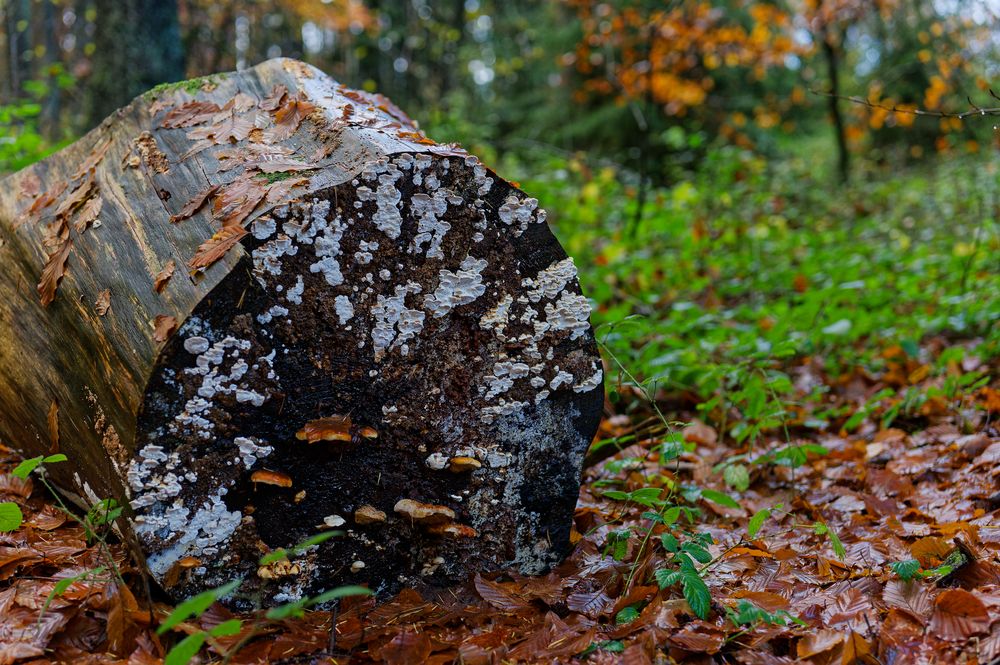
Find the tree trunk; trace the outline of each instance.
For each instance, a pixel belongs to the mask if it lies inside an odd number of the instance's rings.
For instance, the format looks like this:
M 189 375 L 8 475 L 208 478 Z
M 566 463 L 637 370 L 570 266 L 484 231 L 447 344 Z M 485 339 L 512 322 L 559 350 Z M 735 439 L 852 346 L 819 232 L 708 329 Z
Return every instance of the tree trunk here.
M 345 89 L 308 65 L 280 58 L 243 72 L 187 82 L 140 97 L 72 146 L 0 184 L 0 438 L 30 456 L 61 449 L 71 462 L 49 466 L 56 482 L 83 504 L 109 496 L 131 504 L 126 533 L 136 536 L 153 577 L 176 597 L 244 576 L 240 606 L 258 598 L 282 600 L 350 581 L 378 588 L 461 579 L 472 571 L 514 566 L 532 574 L 557 561 L 566 550 L 583 454 L 595 431 L 603 400 L 601 364 L 573 265 L 551 234 L 536 203 L 458 148 L 428 141 L 386 98 Z M 261 554 L 337 526 L 347 532 L 286 563 L 257 568 Z
M 829 26 L 824 25 L 821 36 L 823 50 L 827 66 L 830 83 L 830 93 L 828 97 L 828 104 L 832 122 L 834 127 L 838 158 L 837 165 L 838 180 L 842 183 L 847 183 L 849 176 L 849 154 L 846 137 L 846 128 L 839 105 L 840 99 L 839 70 L 837 47 L 833 42 Z
M 87 101 L 88 127 L 93 127 L 105 117 L 140 93 L 159 84 L 179 81 L 184 78 L 184 60 L 176 0 L 95 0 L 96 15 L 94 44 L 95 48 L 91 57 L 93 72 L 87 81 L 88 96 Z

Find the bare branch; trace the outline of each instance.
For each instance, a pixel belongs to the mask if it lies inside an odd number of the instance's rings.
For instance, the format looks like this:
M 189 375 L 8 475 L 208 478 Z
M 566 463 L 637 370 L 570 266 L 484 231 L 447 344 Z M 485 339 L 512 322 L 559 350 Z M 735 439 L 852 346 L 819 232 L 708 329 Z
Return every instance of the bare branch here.
M 979 116 L 1000 116 L 1000 107 L 986 108 L 979 107 L 972 102 L 971 98 L 967 96 L 967 100 L 972 109 L 961 112 L 953 112 L 937 111 L 914 108 L 901 108 L 895 105 L 890 106 L 858 97 L 839 95 L 820 90 L 810 89 L 810 93 L 825 97 L 839 99 L 871 108 L 876 108 L 896 113 L 939 118 L 953 118 L 962 119 Z M 991 89 L 990 95 L 995 99 L 1000 99 Z

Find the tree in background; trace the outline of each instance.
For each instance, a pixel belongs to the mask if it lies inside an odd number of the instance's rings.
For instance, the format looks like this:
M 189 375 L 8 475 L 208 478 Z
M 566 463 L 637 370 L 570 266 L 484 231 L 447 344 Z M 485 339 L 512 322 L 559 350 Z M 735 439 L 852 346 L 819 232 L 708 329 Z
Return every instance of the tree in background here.
M 246 67 L 276 55 L 304 59 L 351 86 L 383 92 L 448 139 L 459 139 L 491 154 L 545 144 L 560 150 L 581 151 L 622 164 L 633 182 L 676 180 L 716 141 L 772 154 L 804 145 L 803 138 L 834 136 L 829 146 L 810 142 L 811 158 L 833 156 L 842 177 L 849 169 L 850 153 L 863 151 L 879 159 L 914 158 L 939 150 L 978 149 L 994 123 L 964 123 L 953 117 L 917 120 L 910 111 L 920 108 L 948 113 L 967 109 L 966 96 L 984 100 L 998 61 L 997 19 L 988 0 L 964 0 L 960 3 L 885 0 L 425 0 L 0 0 L 0 131 L 7 135 L 0 149 L 30 160 L 89 128 L 138 93 L 158 83 Z M 860 96 L 872 105 L 847 104 L 836 95 Z
M 160 83 L 180 81 L 185 78 L 184 58 L 176 0 L 94 0 L 95 25 L 90 74 L 87 79 L 87 124 L 95 125 L 112 112 L 136 96 Z

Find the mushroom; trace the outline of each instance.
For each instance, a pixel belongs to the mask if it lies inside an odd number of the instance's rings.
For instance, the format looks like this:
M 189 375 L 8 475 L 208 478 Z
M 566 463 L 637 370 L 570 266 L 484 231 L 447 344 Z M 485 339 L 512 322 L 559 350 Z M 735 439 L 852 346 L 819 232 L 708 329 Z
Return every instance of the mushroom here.
M 301 571 L 299 565 L 291 562 L 286 559 L 282 559 L 263 566 L 259 567 L 256 574 L 262 579 L 273 579 L 282 577 L 298 575 Z
M 455 520 L 455 514 L 453 510 L 445 506 L 420 502 L 410 499 L 402 499 L 394 505 L 394 512 L 409 517 L 411 521 L 426 525 L 442 524 Z
M 311 444 L 320 441 L 339 441 L 350 442 L 352 438 L 350 433 L 351 423 L 351 416 L 342 416 L 337 415 L 313 420 L 307 423 L 295 434 L 297 439 L 306 441 Z
M 346 520 L 339 515 L 333 514 L 323 518 L 324 527 L 329 528 L 333 528 L 341 526 L 345 524 Z
M 387 518 L 386 513 L 370 505 L 361 505 L 355 512 L 354 515 L 355 522 L 360 525 L 365 525 L 369 524 L 385 522 Z
M 428 532 L 437 535 L 455 538 L 474 538 L 478 536 L 478 531 L 473 528 L 466 525 L 455 523 L 445 524 L 433 525 L 428 528 Z
M 259 470 L 253 472 L 251 476 L 251 482 L 273 485 L 281 487 L 288 488 L 292 486 L 292 479 L 286 474 L 278 472 L 266 470 Z
M 456 473 L 470 471 L 474 471 L 482 467 L 482 465 L 475 457 L 461 456 L 450 458 L 449 465 L 449 470 Z

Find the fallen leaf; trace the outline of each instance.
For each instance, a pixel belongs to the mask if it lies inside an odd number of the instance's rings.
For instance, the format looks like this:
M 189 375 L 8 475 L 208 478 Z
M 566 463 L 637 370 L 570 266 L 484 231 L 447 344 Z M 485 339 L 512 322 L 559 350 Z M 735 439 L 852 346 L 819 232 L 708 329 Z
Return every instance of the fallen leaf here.
M 50 441 L 50 455 L 59 451 L 59 424 L 58 420 L 59 406 L 57 401 L 53 399 L 49 409 L 47 419 Z
M 100 214 L 103 204 L 103 200 L 101 196 L 97 195 L 90 198 L 80 209 L 74 224 L 74 229 L 79 233 L 86 231 L 97 219 Z
M 213 185 L 200 192 L 187 202 L 177 214 L 171 216 L 169 222 L 176 223 L 188 218 L 197 213 L 203 207 L 206 202 L 218 189 L 220 185 Z
M 929 629 L 940 638 L 951 641 L 963 641 L 974 635 L 986 633 L 990 625 L 990 616 L 983 602 L 973 594 L 962 589 L 950 589 L 941 593 L 936 599 Z
M 285 101 L 273 114 L 276 124 L 272 134 L 272 140 L 281 141 L 290 137 L 298 128 L 302 121 L 316 109 L 316 105 L 306 100 L 304 95 L 300 94 Z
M 166 114 L 160 124 L 161 128 L 183 128 L 205 123 L 211 120 L 213 116 L 221 110 L 217 104 L 205 101 L 190 101 L 174 108 Z
M 187 265 L 190 269 L 195 270 L 208 267 L 220 259 L 248 233 L 246 229 L 241 226 L 228 226 L 222 228 L 209 239 L 200 245 L 196 254 Z
M 155 317 L 153 339 L 158 342 L 165 342 L 175 331 L 178 325 L 175 317 L 167 315 L 160 314 Z
M 274 111 L 279 108 L 287 95 L 288 90 L 286 86 L 279 84 L 274 86 L 268 96 L 260 103 L 259 108 L 265 111 Z
M 155 276 L 153 284 L 154 290 L 157 294 L 162 292 L 173 275 L 176 268 L 176 264 L 175 260 L 171 259 L 165 265 L 161 271 Z
M 268 182 L 262 178 L 249 174 L 244 174 L 235 180 L 221 187 L 219 193 L 214 200 L 213 207 L 214 216 L 219 219 L 224 227 L 240 225 L 264 198 L 267 192 Z
M 109 310 L 111 302 L 111 293 L 110 289 L 105 289 L 98 294 L 98 297 L 94 304 L 96 313 L 100 316 L 104 316 Z
M 47 307 L 55 298 L 56 292 L 62 279 L 66 273 L 68 257 L 72 246 L 72 241 L 67 238 L 62 243 L 57 250 L 50 254 L 42 272 L 41 278 L 37 286 L 37 290 L 43 307 Z
M 883 594 L 883 601 L 890 607 L 895 607 L 907 612 L 917 619 L 926 620 L 931 614 L 934 608 L 934 597 L 927 589 L 924 583 L 917 580 L 906 581 L 900 580 L 890 580 L 886 584 Z

